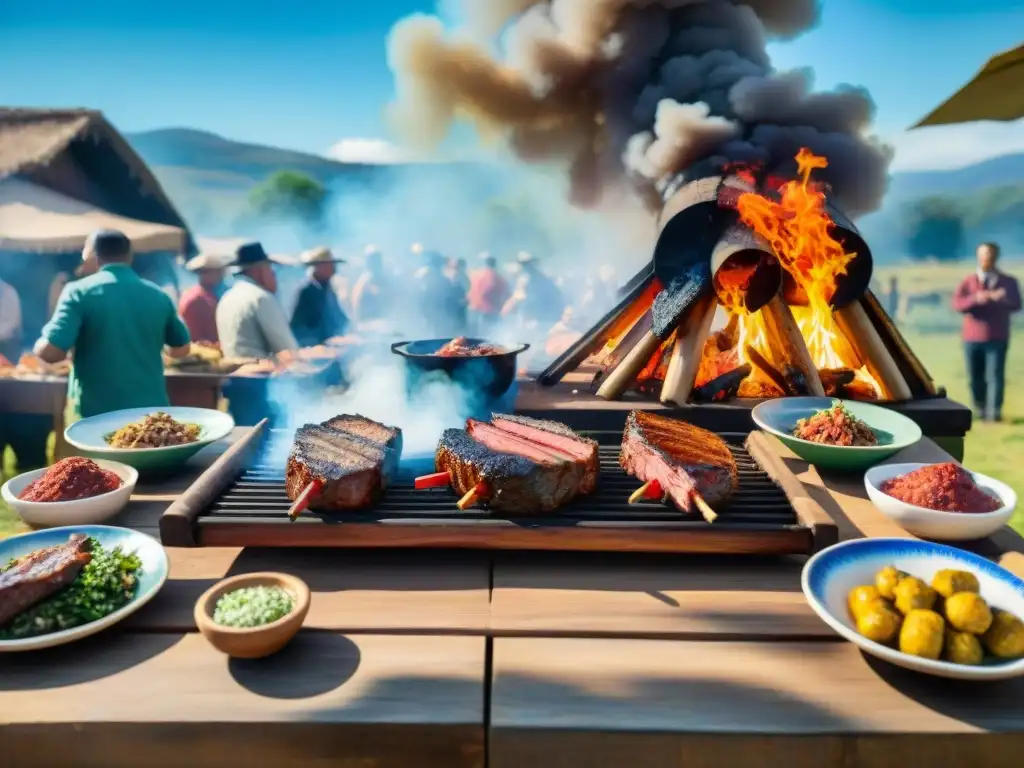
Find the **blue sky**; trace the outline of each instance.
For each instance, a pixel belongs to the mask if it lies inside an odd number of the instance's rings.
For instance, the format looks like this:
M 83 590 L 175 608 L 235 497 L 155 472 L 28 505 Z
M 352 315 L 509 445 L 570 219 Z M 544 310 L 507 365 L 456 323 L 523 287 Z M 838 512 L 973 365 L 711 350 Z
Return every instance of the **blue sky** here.
M 102 109 L 125 132 L 181 125 L 205 129 L 231 138 L 323 153 L 342 138 L 386 138 L 381 112 L 393 87 L 385 59 L 384 41 L 393 21 L 412 12 L 433 12 L 434 3 L 414 0 L 244 0 L 177 0 L 167 3 L 127 0 L 0 0 L 0 104 L 31 106 L 87 106 Z M 1024 39 L 1024 0 L 825 0 L 822 25 L 796 40 L 772 45 L 771 52 L 777 67 L 813 66 L 819 88 L 850 82 L 868 87 L 878 104 L 877 132 L 896 141 L 906 166 L 948 165 L 1004 148 L 1024 150 L 1024 124 L 983 125 L 914 133 L 911 141 L 900 133 L 963 83 L 992 55 Z

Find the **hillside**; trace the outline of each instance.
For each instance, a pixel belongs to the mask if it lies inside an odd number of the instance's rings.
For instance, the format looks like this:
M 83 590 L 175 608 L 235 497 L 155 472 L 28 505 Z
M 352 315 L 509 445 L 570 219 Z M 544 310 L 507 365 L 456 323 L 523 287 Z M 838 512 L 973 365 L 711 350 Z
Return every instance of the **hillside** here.
M 438 179 L 438 189 L 453 181 L 464 193 L 466 185 L 473 186 L 474 200 L 485 200 L 522 184 L 521 173 L 488 169 L 486 173 L 451 164 L 390 166 L 343 163 L 318 155 L 230 140 L 207 132 L 182 128 L 172 128 L 128 135 L 128 140 L 150 165 L 189 223 L 207 234 L 228 235 L 251 187 L 279 169 L 291 169 L 305 172 L 336 191 L 375 189 L 385 194 L 399 180 L 417 179 L 416 187 L 429 189 L 429 180 Z M 859 222 L 881 261 L 888 261 L 901 247 L 899 221 L 904 204 L 919 197 L 934 195 L 953 197 L 1000 185 L 1019 184 L 1024 177 L 1024 153 L 1003 156 L 955 170 L 904 172 L 893 174 L 884 208 Z

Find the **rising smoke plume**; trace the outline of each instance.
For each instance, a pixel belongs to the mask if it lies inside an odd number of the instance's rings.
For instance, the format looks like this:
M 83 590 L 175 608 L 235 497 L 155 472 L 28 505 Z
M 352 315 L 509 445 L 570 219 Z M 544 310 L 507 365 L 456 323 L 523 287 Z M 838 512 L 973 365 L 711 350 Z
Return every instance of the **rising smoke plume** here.
M 445 139 L 457 118 L 469 118 L 485 137 L 503 137 L 517 157 L 530 161 L 565 161 L 569 168 L 574 202 L 592 206 L 606 189 L 628 177 L 646 199 L 660 200 L 665 191 L 686 178 L 714 173 L 728 163 L 751 163 L 777 175 L 795 172 L 794 157 L 801 146 L 829 159 L 829 167 L 815 177 L 830 184 L 837 204 L 853 217 L 877 208 L 884 193 L 891 151 L 867 135 L 874 107 L 866 91 L 848 86 L 826 93 L 812 92 L 810 71 L 774 72 L 765 49 L 767 39 L 797 35 L 817 22 L 818 0 L 461 0 L 472 34 L 450 35 L 438 19 L 424 15 L 407 18 L 394 26 L 387 47 L 398 95 L 389 115 L 398 131 L 415 146 L 430 148 Z M 479 36 L 502 31 L 499 56 Z

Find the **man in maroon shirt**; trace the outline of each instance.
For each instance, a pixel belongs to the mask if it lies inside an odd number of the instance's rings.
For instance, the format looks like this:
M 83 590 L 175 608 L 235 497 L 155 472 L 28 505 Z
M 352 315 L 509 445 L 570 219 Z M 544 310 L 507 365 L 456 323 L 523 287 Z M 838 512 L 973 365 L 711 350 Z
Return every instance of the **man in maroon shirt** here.
M 188 261 L 185 268 L 197 275 L 199 283 L 185 290 L 181 297 L 178 311 L 189 331 L 192 341 L 217 342 L 216 310 L 217 304 L 224 291 L 223 283 L 225 270 L 221 260 L 207 254 L 202 254 Z
M 1018 280 L 998 270 L 996 266 L 1000 251 L 996 243 L 984 243 L 977 248 L 977 271 L 963 280 L 956 290 L 953 299 L 953 308 L 964 315 L 963 336 L 968 374 L 975 413 L 983 420 L 1001 421 L 1005 381 L 1005 363 L 1009 340 L 1011 315 L 1021 310 L 1021 297 Z

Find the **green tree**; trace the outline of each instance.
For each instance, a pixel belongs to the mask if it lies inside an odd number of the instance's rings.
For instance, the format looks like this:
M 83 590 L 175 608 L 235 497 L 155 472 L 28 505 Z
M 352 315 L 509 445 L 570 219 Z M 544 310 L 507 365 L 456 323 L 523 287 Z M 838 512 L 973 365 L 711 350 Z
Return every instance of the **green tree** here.
M 325 224 L 329 194 L 325 187 L 317 180 L 303 173 L 295 171 L 284 170 L 276 172 L 250 191 L 248 198 L 248 214 L 261 219 L 273 218 L 297 219 L 312 227 L 319 227 Z
M 906 246 L 908 255 L 915 259 L 925 259 L 932 258 L 943 261 L 952 261 L 962 258 L 965 254 L 965 228 L 964 215 L 960 208 L 954 201 L 940 197 L 930 197 L 918 201 L 911 206 L 908 212 L 906 226 Z

